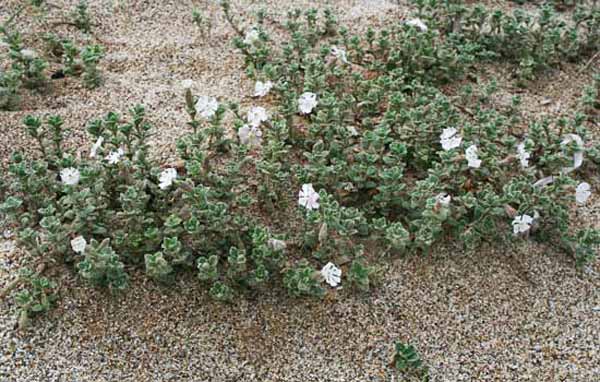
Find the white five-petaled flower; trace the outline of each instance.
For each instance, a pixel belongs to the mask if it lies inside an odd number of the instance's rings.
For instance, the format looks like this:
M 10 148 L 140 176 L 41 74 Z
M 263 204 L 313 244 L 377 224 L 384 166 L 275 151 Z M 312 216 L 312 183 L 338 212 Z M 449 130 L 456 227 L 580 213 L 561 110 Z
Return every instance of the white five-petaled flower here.
M 329 262 L 324 266 L 320 272 L 325 282 L 332 287 L 337 287 L 341 282 L 341 277 L 342 273 L 341 269 L 334 265 L 333 263 Z
M 242 144 L 252 146 L 256 146 L 260 145 L 261 141 L 262 133 L 258 127 L 254 126 L 250 126 L 246 124 L 239 129 L 238 134 L 239 139 Z
M 348 63 L 347 56 L 347 54 L 345 50 L 336 46 L 334 46 L 331 48 L 331 52 L 333 56 L 340 60 L 344 63 Z
M 451 197 L 448 193 L 442 192 L 436 196 L 436 202 L 443 206 L 447 206 L 449 205 L 451 201 Z
M 195 105 L 196 112 L 204 119 L 210 119 L 215 115 L 218 108 L 218 104 L 217 100 L 213 97 L 205 96 L 200 96 L 197 101 Z
M 531 156 L 531 154 L 525 150 L 525 142 L 521 142 L 517 147 L 518 158 L 519 158 L 522 168 L 527 168 L 529 165 L 529 160 Z
M 568 173 L 573 171 L 581 166 L 583 162 L 583 151 L 579 150 L 574 153 L 573 158 L 573 167 L 566 167 L 561 170 L 565 173 Z M 584 145 L 583 139 L 579 135 L 575 134 L 567 134 L 561 143 L 561 145 L 567 145 L 574 141 L 579 147 L 583 147 Z
M 164 190 L 165 189 L 172 185 L 173 181 L 177 178 L 177 170 L 174 168 L 168 168 L 164 170 L 160 173 L 159 180 L 159 188 Z
M 254 45 L 259 39 L 259 32 L 257 29 L 253 28 L 246 32 L 244 40 L 244 43 L 248 45 Z
M 318 103 L 316 94 L 311 92 L 306 92 L 302 94 L 298 100 L 299 109 L 300 113 L 305 114 L 310 114 L 315 107 L 316 107 Z
M 91 158 L 95 158 L 97 154 L 97 152 L 103 143 L 104 139 L 101 135 L 92 146 L 89 156 Z
M 524 215 L 519 215 L 515 217 L 512 223 L 513 227 L 513 232 L 515 235 L 520 233 L 524 233 L 528 231 L 530 229 L 533 222 L 533 218 L 526 214 L 522 214 Z
M 22 49 L 20 52 L 20 53 L 25 59 L 30 60 L 37 58 L 37 54 L 34 50 L 30 49 Z
M 189 79 L 188 79 L 181 81 L 181 87 L 185 90 L 191 89 L 194 83 L 193 80 Z
M 84 237 L 80 236 L 77 237 L 73 239 L 72 239 L 70 243 L 72 248 L 74 252 L 81 254 L 83 254 L 87 245 L 87 243 Z
M 273 83 L 270 81 L 263 82 L 261 81 L 257 81 L 255 85 L 254 92 L 254 96 L 257 97 L 263 97 L 267 95 L 273 86 Z
M 304 207 L 311 210 L 319 208 L 319 201 L 320 197 L 318 193 L 314 189 L 311 183 L 307 184 L 304 184 L 299 194 L 299 204 Z
M 124 154 L 124 150 L 120 147 L 117 151 L 113 151 L 108 154 L 105 158 L 108 162 L 108 163 L 112 165 L 118 163 Z
M 476 145 L 471 145 L 466 149 L 465 154 L 466 158 L 468 162 L 468 166 L 472 168 L 479 168 L 481 165 L 481 161 L 478 156 L 478 149 Z
M 440 141 L 442 148 L 446 151 L 456 148 L 460 145 L 462 141 L 462 137 L 460 136 L 455 128 L 447 128 L 442 131 L 440 137 Z
M 71 168 L 66 168 L 61 170 L 60 173 L 61 182 L 67 185 L 76 185 L 79 183 L 80 177 L 80 172 L 75 168 L 69 167 Z
M 251 127 L 258 127 L 261 123 L 268 120 L 268 117 L 267 112 L 265 108 L 258 106 L 260 107 L 253 107 L 248 111 L 247 116 L 247 120 Z
M 407 20 L 405 23 L 410 26 L 415 27 L 424 32 L 428 30 L 428 28 L 426 24 L 420 19 L 418 18 L 413 18 L 415 19 Z
M 586 182 L 581 182 L 576 188 L 576 195 L 575 193 L 576 200 L 578 204 L 585 204 L 587 200 L 591 195 L 591 188 L 590 184 Z

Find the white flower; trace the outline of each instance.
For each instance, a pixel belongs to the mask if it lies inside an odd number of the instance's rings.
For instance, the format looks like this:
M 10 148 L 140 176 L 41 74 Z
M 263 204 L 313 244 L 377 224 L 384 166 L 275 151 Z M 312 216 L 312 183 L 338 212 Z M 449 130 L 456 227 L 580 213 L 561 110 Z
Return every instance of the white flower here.
M 529 165 L 529 159 L 532 155 L 526 151 L 525 148 L 525 142 L 521 142 L 517 147 L 517 151 L 518 155 L 522 168 L 527 168 Z
M 271 238 L 268 240 L 268 244 L 270 248 L 276 251 L 282 251 L 286 249 L 287 245 L 286 245 L 285 241 L 277 239 Z
M 438 203 L 443 206 L 447 206 L 450 204 L 451 200 L 451 196 L 448 194 L 443 192 L 443 193 L 438 194 L 436 197 L 436 203 Z
M 22 49 L 20 52 L 20 53 L 25 59 L 30 60 L 37 58 L 37 54 L 34 50 L 30 49 Z
M 320 197 L 318 193 L 313 188 L 312 184 L 304 184 L 301 191 L 299 193 L 299 204 L 304 207 L 311 210 L 320 208 L 318 202 Z
M 77 238 L 72 239 L 70 243 L 72 248 L 74 252 L 81 254 L 83 254 L 85 250 L 87 243 L 84 237 L 80 236 L 76 237 Z
M 565 173 L 568 173 L 573 171 L 581 166 L 583 162 L 583 151 L 580 150 L 575 152 L 573 156 L 573 167 L 566 167 L 561 170 Z M 567 145 L 574 141 L 579 147 L 583 147 L 584 143 L 582 139 L 579 135 L 575 134 L 567 134 L 565 138 L 561 143 L 561 145 Z
M 263 97 L 267 95 L 273 86 L 273 83 L 270 81 L 265 82 L 259 81 L 257 81 L 255 85 L 254 94 L 255 97 Z
M 318 103 L 316 94 L 311 92 L 306 92 L 302 94 L 298 100 L 299 108 L 300 113 L 305 114 L 310 114 L 315 107 L 316 107 Z
M 213 97 L 205 96 L 200 96 L 197 101 L 195 107 L 196 111 L 202 118 L 207 119 L 212 118 L 215 114 L 218 108 L 218 104 L 217 100 Z
M 325 282 L 332 287 L 336 287 L 340 284 L 342 272 L 340 268 L 336 267 L 333 263 L 329 262 L 324 266 L 320 272 Z
M 174 168 L 169 168 L 162 171 L 159 177 L 159 185 L 160 189 L 165 189 L 172 185 L 173 181 L 177 178 L 177 170 Z
M 75 185 L 79 183 L 80 177 L 80 172 L 75 168 L 66 168 L 60 171 L 60 173 L 61 182 L 62 182 L 67 185 Z
M 194 83 L 193 80 L 189 79 L 188 79 L 181 81 L 181 87 L 185 90 L 191 89 Z
M 257 29 L 253 28 L 246 32 L 244 40 L 244 43 L 248 45 L 254 45 L 259 39 L 259 33 Z
M 108 162 L 108 163 L 112 165 L 118 163 L 124 154 L 124 150 L 120 147 L 117 151 L 113 151 L 108 154 L 105 158 Z
M 419 29 L 424 32 L 428 30 L 428 28 L 426 24 L 420 19 L 418 18 L 413 18 L 415 19 L 407 20 L 405 23 L 410 26 L 415 27 Z
M 89 156 L 91 158 L 95 158 L 97 154 L 98 149 L 100 148 L 103 143 L 104 139 L 101 135 L 97 140 L 92 146 Z
M 245 145 L 258 146 L 261 142 L 262 132 L 258 127 L 252 126 L 245 124 L 239 129 L 238 134 L 241 143 Z
M 512 223 L 513 227 L 513 230 L 514 234 L 524 233 L 528 231 L 531 227 L 532 221 L 533 223 L 533 218 L 526 214 L 522 214 L 524 215 L 519 215 L 515 217 Z
M 477 153 L 478 149 L 476 145 L 472 145 L 467 148 L 465 152 L 466 158 L 468 162 L 468 166 L 472 168 L 478 168 L 481 166 L 481 162 L 482 162 L 479 158 Z
M 462 137 L 457 134 L 457 130 L 454 128 L 445 128 L 440 136 L 440 141 L 442 148 L 446 151 L 456 148 L 461 145 Z
M 578 204 L 585 204 L 587 200 L 591 195 L 591 188 L 590 184 L 586 182 L 581 182 L 576 188 L 576 200 Z
M 261 107 L 253 107 L 248 111 L 247 115 L 247 119 L 249 123 L 252 127 L 257 127 L 263 122 L 268 120 L 268 116 L 265 108 Z
M 333 46 L 331 49 L 331 53 L 338 59 L 342 61 L 344 63 L 348 63 L 346 51 L 344 49 Z

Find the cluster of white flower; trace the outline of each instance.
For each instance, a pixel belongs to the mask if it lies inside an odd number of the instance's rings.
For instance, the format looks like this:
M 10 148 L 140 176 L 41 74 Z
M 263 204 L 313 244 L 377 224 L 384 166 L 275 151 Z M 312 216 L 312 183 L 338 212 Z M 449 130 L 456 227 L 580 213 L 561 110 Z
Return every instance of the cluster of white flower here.
M 258 128 L 261 124 L 269 119 L 266 109 L 262 107 L 252 107 L 247 114 L 247 124 L 245 124 L 239 129 L 238 134 L 241 143 L 245 145 L 253 146 L 257 146 L 261 144 L 262 131 Z
M 273 88 L 273 83 L 270 81 L 264 82 L 260 81 L 256 81 L 256 83 L 254 86 L 254 96 L 257 97 L 263 97 L 270 93 L 272 86 Z
M 248 124 L 244 124 L 238 131 L 238 136 L 242 144 L 247 145 L 254 147 L 260 145 L 261 141 L 262 133 L 258 127 L 254 126 L 249 126 Z
M 177 170 L 174 168 L 168 168 L 164 170 L 160 173 L 159 180 L 159 188 L 164 190 L 171 186 L 176 178 L 177 178 Z
M 466 149 L 465 154 L 466 158 L 468 162 L 468 166 L 472 168 L 479 168 L 481 165 L 481 161 L 478 156 L 478 149 L 476 145 L 471 145 Z
M 320 197 L 318 193 L 314 190 L 313 185 L 309 183 L 310 184 L 303 184 L 301 189 L 299 193 L 299 205 L 300 205 L 310 210 L 319 209 L 319 201 Z
M 449 205 L 451 201 L 451 197 L 449 194 L 445 193 L 441 193 L 436 196 L 436 203 L 440 205 L 445 207 L 449 206 Z
M 576 202 L 579 204 L 585 204 L 591 195 L 591 186 L 586 182 L 582 182 L 576 187 L 575 196 Z M 583 165 L 584 154 L 583 150 L 577 150 L 573 156 L 573 167 L 566 167 L 561 170 L 564 173 L 570 173 Z M 575 142 L 578 147 L 582 148 L 584 144 L 583 140 L 578 134 L 567 134 L 561 143 L 562 146 Z M 544 187 L 553 183 L 556 177 L 552 176 L 548 176 L 540 179 L 533 184 L 534 187 Z M 529 158 L 529 154 L 527 153 L 527 159 Z M 518 148 L 519 153 L 522 151 Z
M 258 42 L 260 37 L 259 32 L 256 28 L 251 28 L 246 32 L 244 40 L 244 43 L 248 45 L 253 45 L 257 42 Z
M 108 163 L 112 165 L 116 164 L 120 161 L 124 154 L 124 150 L 120 147 L 118 150 L 110 152 L 105 158 L 108 162 Z
M 440 141 L 442 148 L 446 151 L 459 147 L 462 141 L 462 137 L 460 136 L 455 128 L 447 128 L 442 131 L 440 137 Z
M 576 188 L 576 192 L 575 196 L 576 198 L 576 202 L 579 204 L 585 204 L 590 196 L 591 196 L 591 188 L 590 184 L 586 182 L 581 182 Z
M 346 51 L 344 49 L 334 46 L 331 48 L 331 52 L 334 57 L 339 60 L 346 64 L 348 63 Z
M 527 232 L 531 227 L 535 219 L 539 218 L 539 214 L 535 212 L 533 217 L 527 214 L 519 215 L 515 217 L 512 223 L 513 227 L 513 231 L 515 235 Z M 582 182 L 576 187 L 575 196 L 576 202 L 579 204 L 585 204 L 591 195 L 591 188 L 590 184 L 586 182 Z M 553 177 L 548 177 L 541 180 L 550 179 L 545 181 L 549 184 L 553 182 Z
M 310 114 L 315 107 L 316 107 L 318 103 L 316 94 L 311 92 L 305 92 L 300 96 L 298 100 L 299 112 L 303 114 Z
M 273 83 L 270 81 L 263 82 L 258 80 L 255 84 L 254 93 L 254 97 L 263 97 L 267 95 L 273 86 Z
M 248 111 L 247 116 L 247 120 L 251 127 L 258 127 L 263 122 L 267 121 L 269 118 L 266 109 L 262 107 L 258 106 L 259 107 L 253 107 Z
M 531 227 L 532 224 L 534 219 L 530 215 L 524 214 L 523 215 L 519 215 L 515 217 L 512 223 L 513 227 L 513 232 L 515 235 L 528 232 Z
M 73 186 L 78 184 L 80 180 L 80 172 L 76 168 L 68 167 L 70 168 L 65 168 L 60 171 L 60 174 L 61 182 L 67 185 Z
M 525 148 L 525 142 L 521 142 L 517 147 L 518 158 L 519 158 L 522 168 L 527 168 L 529 165 L 529 160 L 531 156 L 531 154 L 526 151 Z
M 329 262 L 324 266 L 320 272 L 322 277 L 323 277 L 324 281 L 332 287 L 337 287 L 341 283 L 341 279 L 342 273 L 341 269 L 334 265 L 333 263 Z
M 455 128 L 445 128 L 440 135 L 440 141 L 442 148 L 446 151 L 459 147 L 462 141 L 462 137 L 460 136 Z M 513 229 L 515 234 L 527 232 L 535 219 L 526 214 L 516 216 L 513 222 Z M 477 146 L 473 144 L 465 150 L 465 155 L 468 162 L 468 166 L 472 168 L 479 168 L 482 162 L 478 156 L 478 150 Z M 575 197 L 578 204 L 584 204 L 591 195 L 591 186 L 587 183 L 583 182 L 577 186 Z M 520 163 L 523 168 L 529 167 L 529 161 L 531 154 L 525 150 L 525 142 L 521 142 L 517 147 L 517 153 Z M 583 162 L 583 151 L 579 150 L 574 153 L 572 167 L 562 168 L 564 173 L 570 172 L 580 167 Z M 583 147 L 583 141 L 579 135 L 569 133 L 561 143 L 564 146 L 574 141 L 579 147 Z M 535 187 L 543 187 L 554 182 L 554 176 L 548 176 L 537 181 L 532 185 Z M 446 200 L 444 194 L 441 194 L 436 197 L 436 202 L 443 205 Z M 448 195 L 448 204 L 450 200 Z
M 207 96 L 200 96 L 196 102 L 195 107 L 196 111 L 203 119 L 207 120 L 211 118 L 215 115 L 219 105 L 216 98 Z
M 76 238 L 72 239 L 70 243 L 72 248 L 74 252 L 81 254 L 83 254 L 87 245 L 87 243 L 84 237 L 80 236 L 76 237 Z

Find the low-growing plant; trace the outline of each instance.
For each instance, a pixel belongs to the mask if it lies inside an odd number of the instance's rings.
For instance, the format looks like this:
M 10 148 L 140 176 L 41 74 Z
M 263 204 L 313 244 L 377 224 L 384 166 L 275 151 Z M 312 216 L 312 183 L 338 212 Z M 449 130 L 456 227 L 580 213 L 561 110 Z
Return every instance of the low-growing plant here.
M 249 27 L 243 37 L 235 37 L 234 43 L 246 57 L 247 71 L 259 88 L 268 82 L 278 102 L 275 113 L 285 122 L 289 135 L 279 135 L 306 160 L 294 169 L 301 183 L 316 184 L 328 192 L 320 192 L 322 207 L 308 214 L 317 225 L 308 236 L 309 248 L 325 253 L 327 248 L 317 246 L 317 232 L 326 234 L 340 224 L 322 221 L 330 203 L 328 195 L 335 195 L 340 207 L 334 215 L 337 219 L 347 211 L 355 215 L 351 234 L 379 236 L 392 252 L 430 251 L 433 245 L 450 236 L 458 238 L 467 246 L 473 248 L 483 242 L 519 238 L 533 226 L 538 235 L 564 242 L 577 240 L 568 230 L 568 212 L 575 201 L 576 172 L 597 167 L 592 160 L 585 164 L 578 159 L 586 154 L 593 155 L 596 145 L 586 144 L 591 137 L 579 119 L 533 123 L 526 132 L 517 128 L 518 118 L 508 118 L 492 108 L 481 107 L 497 87 L 492 80 L 479 100 L 475 114 L 467 114 L 434 85 L 458 77 L 472 59 L 462 55 L 458 46 L 441 37 L 446 24 L 431 20 L 413 20 L 390 30 L 367 31 L 367 37 L 352 36 L 342 27 L 332 37 L 329 17 L 320 26 L 314 12 L 306 11 L 304 26 L 299 20 L 301 12 L 291 12 L 286 26 L 290 39 L 275 45 L 260 25 Z M 328 243 L 339 253 L 347 248 L 336 234 Z M 346 246 L 353 249 L 357 239 L 351 238 Z M 519 223 L 523 218 L 528 222 L 521 230 Z M 445 46 L 451 51 L 434 53 Z M 229 14 L 229 6 L 225 1 L 224 10 Z M 425 14 L 425 4 L 418 13 Z M 519 108 L 517 99 L 512 108 Z
M 80 54 L 84 69 L 83 70 L 83 78 L 85 85 L 89 88 L 94 88 L 100 86 L 102 79 L 100 72 L 97 66 L 100 60 L 103 56 L 103 49 L 98 45 L 89 45 L 91 46 L 86 46 L 82 49 Z
M 254 106 L 221 101 L 207 94 L 194 94 L 191 80 L 183 84 L 188 131 L 175 144 L 178 158 L 163 164 L 154 161 L 149 143 L 153 129 L 142 106 L 134 106 L 126 117 L 112 112 L 87 124 L 91 139 L 89 152 L 78 155 L 64 143 L 68 134 L 60 117 L 25 117 L 25 129 L 38 148 L 37 156 L 13 153 L 0 210 L 17 229 L 19 243 L 38 261 L 75 263 L 81 277 L 93 284 L 119 291 L 127 286 L 127 269 L 140 268 L 157 282 L 170 283 L 182 272 L 192 272 L 215 300 L 230 301 L 238 294 L 279 283 L 293 296 L 325 296 L 324 282 L 334 288 L 346 282 L 360 290 L 369 290 L 376 272 L 371 263 L 379 257 L 428 253 L 451 240 L 471 249 L 487 244 L 539 240 L 566 250 L 580 266 L 594 257 L 600 236 L 595 228 L 574 229 L 569 222 L 572 210 L 586 203 L 594 187 L 583 180 L 600 167 L 600 146 L 593 141 L 585 114 L 554 120 L 541 117 L 528 122 L 520 117 L 520 98 L 514 97 L 508 111 L 497 109 L 491 101 L 499 85 L 493 80 L 475 89 L 463 87 L 461 103 L 439 85 L 458 79 L 480 59 L 508 55 L 501 46 L 504 33 L 531 38 L 531 45 L 515 41 L 528 56 L 564 59 L 561 40 L 544 51 L 547 39 L 527 30 L 514 32 L 522 15 L 506 20 L 485 14 L 480 16 L 496 25 L 491 32 L 470 34 L 474 21 L 455 26 L 465 13 L 476 16 L 476 9 L 440 8 L 447 11 L 438 20 L 429 15 L 433 1 L 418 6 L 418 18 L 356 35 L 339 26 L 333 12 L 291 11 L 277 39 L 271 37 L 262 11 L 256 24 L 242 27 L 225 0 L 222 7 L 236 34 L 233 42 L 245 59 L 246 73 L 254 82 Z M 96 65 L 103 52 L 98 46 L 87 46 L 80 54 L 87 86 L 96 86 L 100 80 Z M 62 42 L 65 70 L 72 73 L 77 61 L 75 47 Z M 575 50 L 582 55 L 589 47 L 586 42 Z M 541 15 L 550 24 L 553 16 Z
M 400 342 L 396 342 L 394 352 L 393 363 L 397 371 L 398 371 L 406 375 L 414 375 L 418 377 L 420 381 L 424 382 L 429 381 L 429 372 L 427 366 L 425 366 L 420 356 L 413 345 Z
M 460 52 L 484 60 L 499 58 L 513 62 L 517 65 L 517 77 L 521 85 L 526 85 L 526 81 L 535 79 L 538 74 L 547 69 L 556 67 L 564 60 L 575 61 L 595 52 L 600 41 L 600 7 L 595 1 L 590 4 L 580 3 L 572 14 L 571 20 L 567 20 L 556 12 L 552 4 L 546 4 L 540 7 L 538 12 L 531 12 L 518 8 L 509 14 L 499 10 L 491 10 L 482 5 L 468 6 L 461 1 L 413 0 L 418 9 L 417 14 L 428 25 L 436 28 Z
M 192 21 L 200 31 L 201 31 L 202 35 L 209 35 L 212 27 L 212 23 L 210 17 L 195 7 L 192 11 Z
M 90 16 L 88 10 L 88 4 L 87 0 L 80 0 L 75 9 L 71 14 L 71 17 L 73 21 L 73 25 L 74 25 L 79 29 L 87 33 L 91 32 L 92 25 Z
M 21 98 L 21 87 L 35 90 L 39 92 L 44 92 L 50 89 L 50 85 L 48 69 L 52 61 L 62 61 L 64 67 L 51 75 L 52 80 L 66 76 L 78 76 L 83 73 L 82 79 L 87 88 L 97 88 L 102 82 L 101 72 L 98 68 L 99 61 L 103 56 L 103 48 L 98 45 L 89 45 L 80 50 L 73 41 L 60 37 L 53 33 L 42 33 L 38 31 L 31 31 L 33 40 L 44 40 L 46 55 L 24 45 L 22 35 L 17 31 L 14 24 L 28 5 L 37 8 L 42 6 L 43 2 L 32 1 L 18 7 L 4 24 L 0 25 L 0 34 L 2 43 L 8 48 L 8 56 L 11 65 L 7 67 L 0 67 L 0 110 L 13 110 L 18 108 Z M 87 5 L 86 1 L 81 1 L 77 8 L 75 20 L 73 24 L 88 31 L 91 24 L 87 12 Z
M 20 101 L 19 90 L 21 86 L 21 73 L 17 70 L 14 69 L 5 71 L 0 68 L 0 110 L 11 110 L 16 108 Z
M 117 291 L 125 289 L 128 283 L 128 277 L 124 269 L 124 264 L 120 261 L 120 257 L 114 251 L 109 244 L 109 238 L 106 238 L 99 242 L 92 238 L 89 246 L 86 246 L 83 252 L 84 259 L 77 264 L 77 268 L 81 277 L 96 286 L 106 287 L 112 290 Z
M 30 269 L 24 268 L 19 271 L 19 277 L 23 280 L 25 285 L 15 296 L 15 300 L 19 308 L 18 318 L 17 322 L 20 329 L 25 329 L 28 325 L 31 318 L 36 315 L 49 311 L 52 305 L 57 298 L 55 293 L 56 283 L 44 277 L 39 277 Z

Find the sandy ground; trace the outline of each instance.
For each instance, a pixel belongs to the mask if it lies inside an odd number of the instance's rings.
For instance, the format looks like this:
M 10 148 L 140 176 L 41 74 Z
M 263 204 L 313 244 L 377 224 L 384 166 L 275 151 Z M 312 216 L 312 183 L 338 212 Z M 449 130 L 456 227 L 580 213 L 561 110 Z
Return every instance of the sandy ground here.
M 175 288 L 162 289 L 135 272 L 130 292 L 117 298 L 83 287 L 74 273 L 63 271 L 60 305 L 25 333 L 14 332 L 16 309 L 10 298 L 0 302 L 0 381 L 402 381 L 388 364 L 394 341 L 400 340 L 414 344 L 431 370 L 432 381 L 600 381 L 600 262 L 578 271 L 567 257 L 546 247 L 532 244 L 503 250 L 485 248 L 469 255 L 450 247 L 429 258 L 398 259 L 387 262 L 380 285 L 366 295 L 344 290 L 331 293 L 322 301 L 290 299 L 280 291 L 268 291 L 258 297 L 248 296 L 231 305 L 215 304 L 193 280 L 180 280 Z M 93 31 L 107 48 L 104 87 L 91 91 L 83 89 L 78 79 L 57 80 L 51 95 L 25 96 L 23 111 L 0 113 L 0 158 L 5 162 L 14 147 L 30 148 L 19 121 L 27 114 L 62 116 L 73 131 L 70 142 L 87 151 L 85 122 L 113 110 L 123 113 L 137 102 L 144 104 L 159 133 L 153 141 L 156 155 L 164 161 L 174 158 L 174 141 L 187 130 L 180 81 L 193 78 L 195 92 L 249 103 L 252 85 L 241 72 L 242 61 L 229 42 L 233 34 L 215 11 L 211 35 L 204 39 L 191 21 L 192 5 L 217 10 L 213 2 L 171 1 L 122 1 L 124 8 L 114 8 L 114 1 L 89 1 L 96 26 Z M 291 6 L 332 5 L 343 22 L 358 28 L 400 18 L 408 9 L 386 0 L 344 1 L 285 1 L 235 1 L 236 10 L 248 12 L 264 6 L 272 13 L 283 15 Z M 526 111 L 557 116 L 570 111 L 591 75 L 572 65 L 552 74 L 522 93 Z M 5 242 L 0 249 L 0 286 L 12 279 L 9 272 L 17 267 L 21 253 Z M 586 210 L 580 212 L 581 223 L 599 225 L 600 199 L 595 196 Z M 64 11 L 51 11 L 48 20 L 61 20 L 76 1 L 53 0 L 54 5 L 68 4 Z M 497 102 L 511 98 L 516 88 L 501 81 Z M 96 40 L 62 26 L 58 30 L 79 40 Z M 0 21 L 18 1 L 9 0 L 0 5 Z M 20 25 L 25 31 L 44 27 L 42 18 L 32 25 Z M 505 68 L 490 68 L 490 76 L 508 74 Z

